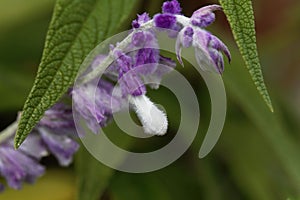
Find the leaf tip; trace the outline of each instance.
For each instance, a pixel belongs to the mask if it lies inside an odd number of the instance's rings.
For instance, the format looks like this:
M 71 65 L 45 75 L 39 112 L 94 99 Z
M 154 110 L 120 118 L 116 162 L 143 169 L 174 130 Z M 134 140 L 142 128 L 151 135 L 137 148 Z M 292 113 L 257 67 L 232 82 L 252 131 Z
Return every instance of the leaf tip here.
M 274 113 L 274 109 L 271 102 L 269 102 L 268 105 L 269 108 L 272 113 Z
M 266 104 L 271 112 L 274 113 L 274 110 L 271 99 L 270 98 L 269 94 L 265 95 L 262 95 Z
M 22 137 L 22 133 L 21 135 L 18 127 L 14 140 L 14 148 L 17 150 L 21 145 L 25 139 L 26 138 Z

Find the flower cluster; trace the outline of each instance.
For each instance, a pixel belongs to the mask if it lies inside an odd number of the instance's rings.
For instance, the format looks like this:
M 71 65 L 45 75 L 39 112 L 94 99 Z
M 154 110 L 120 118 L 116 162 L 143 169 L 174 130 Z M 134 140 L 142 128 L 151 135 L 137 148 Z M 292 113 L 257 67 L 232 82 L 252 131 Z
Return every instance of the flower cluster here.
M 181 7 L 177 0 L 164 2 L 161 13 L 157 14 L 151 19 L 147 13 L 140 14 L 132 23 L 133 29 L 125 39 L 114 45 L 110 45 L 110 52 L 106 55 L 100 54 L 93 61 L 88 70 L 84 75 L 83 82 L 71 89 L 70 94 L 73 100 L 73 110 L 65 104 L 58 104 L 47 111 L 42 119 L 19 149 L 15 150 L 13 146 L 13 136 L 16 130 L 16 124 L 8 129 L 5 134 L 0 134 L 0 175 L 4 177 L 11 188 L 20 189 L 22 182 L 31 183 L 44 173 L 44 168 L 38 161 L 50 153 L 56 157 L 60 165 L 66 166 L 71 163 L 73 155 L 79 147 L 74 138 L 76 131 L 72 114 L 73 111 L 86 120 L 88 128 L 94 133 L 98 133 L 99 129 L 107 124 L 115 112 L 120 112 L 128 103 L 136 113 L 142 124 L 145 133 L 155 135 L 162 135 L 167 132 L 168 122 L 166 114 L 156 106 L 146 95 L 148 88 L 158 89 L 165 74 L 172 72 L 176 65 L 175 61 L 160 54 L 156 31 L 166 30 L 169 36 L 176 39 L 175 48 L 178 60 L 183 65 L 181 54 L 182 47 L 187 48 L 192 46 L 195 50 L 195 57 L 200 67 L 205 70 L 214 71 L 221 74 L 224 69 L 223 52 L 230 59 L 230 52 L 221 40 L 204 29 L 215 20 L 214 11 L 222 9 L 217 5 L 207 6 L 199 9 L 189 18 L 181 14 Z M 104 67 L 105 71 L 100 78 L 99 73 Z M 5 187 L 0 183 L 0 192 Z
M 161 56 L 157 39 L 157 31 L 166 30 L 171 38 L 177 38 L 175 48 L 178 60 L 183 65 L 181 57 L 181 51 L 182 47 L 194 47 L 196 59 L 200 67 L 205 70 L 215 71 L 218 73 L 222 73 L 224 69 L 224 64 L 222 52 L 227 56 L 230 62 L 230 55 L 229 51 L 222 41 L 204 29 L 215 20 L 215 15 L 213 11 L 222 9 L 219 5 L 206 6 L 194 12 L 190 19 L 181 14 L 181 7 L 177 0 L 172 0 L 164 3 L 162 7 L 162 13 L 155 15 L 152 20 L 147 13 L 139 14 L 137 19 L 132 22 L 133 29 L 129 36 L 115 45 L 111 45 L 109 55 L 98 55 L 95 59 L 90 68 L 92 76 L 80 86 L 73 89 L 72 94 L 75 111 L 86 119 L 88 127 L 96 134 L 100 127 L 106 124 L 114 112 L 119 112 L 128 102 L 135 111 L 143 126 L 145 133 L 156 135 L 162 135 L 166 133 L 168 124 L 167 118 L 165 113 L 157 108 L 155 105 L 146 95 L 147 90 L 145 85 L 147 84 L 153 89 L 158 89 L 163 76 L 173 70 L 176 64 L 172 59 Z M 99 83 L 97 83 L 98 76 L 97 69 L 102 67 L 107 68 Z
M 228 57 L 229 61 L 231 60 L 231 56 L 229 51 L 225 44 L 215 36 L 209 32 L 203 29 L 215 21 L 215 15 L 212 11 L 221 10 L 221 7 L 217 5 L 213 5 L 204 7 L 194 12 L 190 18 L 181 15 L 181 9 L 179 4 L 176 0 L 172 0 L 174 1 L 164 2 L 162 9 L 162 14 L 158 14 L 154 16 L 154 23 L 156 27 L 173 30 L 178 32 L 176 43 L 176 52 L 179 62 L 183 65 L 181 57 L 181 47 L 187 48 L 193 46 L 195 50 L 195 56 L 198 63 L 200 67 L 204 70 L 212 71 L 214 69 L 216 72 L 221 74 L 224 70 L 224 63 L 223 59 L 222 52 Z
M 44 173 L 45 169 L 39 162 L 41 158 L 47 156 L 51 153 L 56 157 L 61 166 L 68 166 L 72 161 L 73 154 L 78 150 L 79 144 L 73 139 L 76 133 L 71 108 L 63 104 L 57 104 L 47 111 L 39 123 L 18 150 L 15 150 L 13 144 L 13 135 L 16 131 L 17 126 L 11 126 L 6 134 L 10 136 L 0 144 L 0 175 L 5 178 L 9 187 L 16 189 L 20 189 L 23 182 L 32 183 Z M 0 191 L 4 189 L 4 185 L 0 184 Z

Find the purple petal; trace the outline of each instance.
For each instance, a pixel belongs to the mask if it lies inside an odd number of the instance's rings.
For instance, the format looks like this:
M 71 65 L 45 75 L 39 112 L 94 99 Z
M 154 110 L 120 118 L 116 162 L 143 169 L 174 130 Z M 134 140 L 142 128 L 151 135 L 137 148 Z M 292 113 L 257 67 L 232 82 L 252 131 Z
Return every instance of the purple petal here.
M 194 32 L 193 28 L 188 26 L 188 27 L 183 28 L 179 33 L 176 42 L 175 49 L 178 61 L 179 61 L 182 66 L 183 66 L 183 62 L 181 56 L 181 52 L 182 46 L 186 48 L 190 47 L 193 43 L 193 38 Z
M 213 71 L 215 65 L 214 64 L 211 60 L 208 54 L 203 49 L 199 48 L 195 48 L 195 54 L 196 60 L 201 69 L 205 71 Z
M 39 160 L 43 157 L 47 156 L 48 154 L 48 152 L 46 148 L 44 143 L 43 143 L 42 139 L 39 135 L 34 132 L 30 133 L 32 134 L 29 134 L 25 141 L 22 144 L 19 149 L 19 151 L 21 151 L 30 156 L 38 160 Z M 13 140 L 11 140 L 12 142 L 12 146 L 13 144 Z
M 119 68 L 119 72 L 122 77 L 123 72 L 124 73 L 125 73 L 131 69 L 133 65 L 133 61 L 131 57 L 123 53 L 121 50 L 115 49 L 114 52 L 114 56 L 116 60 L 116 64 L 117 64 Z
M 174 15 L 170 14 L 158 14 L 154 16 L 154 23 L 156 27 L 161 28 L 170 29 L 174 29 L 176 24 L 176 17 Z
M 134 28 L 138 28 L 143 24 L 149 21 L 150 19 L 149 15 L 147 14 L 149 13 L 143 13 L 142 15 L 138 15 L 138 18 L 132 22 L 132 27 Z
M 142 95 L 146 93 L 146 88 L 140 77 L 137 76 L 135 71 L 133 69 L 132 71 L 128 71 L 127 73 L 122 75 L 119 80 L 120 86 L 121 87 L 123 96 L 131 95 L 134 96 L 138 96 Z
M 119 81 L 122 92 L 122 93 L 124 97 L 128 95 L 138 96 L 144 94 L 146 91 L 146 89 L 140 78 L 137 74 L 137 71 L 132 69 L 134 68 L 132 59 L 130 56 L 126 55 L 121 51 L 119 50 L 114 50 L 114 55 L 117 60 L 118 61 L 116 61 L 119 67 Z
M 94 83 L 90 83 L 86 84 L 74 89 L 72 93 L 74 107 L 74 111 L 81 115 L 85 120 L 89 129 L 96 134 L 98 133 L 100 126 L 106 126 L 107 122 L 111 117 L 113 112 L 119 111 L 122 107 L 124 103 L 121 96 L 112 96 L 113 88 L 114 90 L 114 85 L 108 81 L 100 80 L 98 84 Z
M 102 80 L 100 80 L 98 84 L 98 87 L 96 91 L 96 105 L 97 109 L 102 111 L 103 115 L 106 116 L 106 120 L 98 121 L 98 123 L 102 126 L 106 125 L 106 122 L 109 117 L 115 112 L 119 111 L 122 107 L 124 102 L 123 103 L 123 99 L 119 96 L 113 95 L 113 92 L 114 86 L 110 83 L 106 81 Z
M 183 31 L 183 37 L 180 39 L 182 39 L 182 43 L 183 47 L 187 48 L 191 46 L 192 44 L 194 31 L 192 27 L 185 27 Z
M 216 66 L 214 62 L 210 56 L 208 43 L 211 39 L 211 37 L 212 35 L 208 32 L 204 30 L 200 29 L 196 29 L 195 32 L 193 40 L 193 45 L 195 48 L 195 56 L 198 64 L 202 70 L 207 71 L 212 71 L 216 70 L 219 74 L 219 70 Z
M 211 58 L 214 62 L 217 70 L 220 74 L 222 74 L 224 70 L 224 62 L 223 57 L 221 53 L 215 49 L 210 49 L 209 52 Z
M 162 10 L 163 13 L 178 14 L 180 14 L 182 9 L 181 8 L 179 2 L 176 0 L 171 0 L 173 1 L 168 1 L 163 3 Z
M 221 51 L 225 54 L 228 59 L 229 63 L 231 60 L 231 55 L 229 50 L 225 44 L 218 38 L 212 35 L 211 39 L 209 43 L 209 47 L 210 46 L 215 49 L 219 51 Z
M 0 171 L 1 175 L 5 177 L 9 186 L 15 189 L 20 189 L 21 187 L 22 182 L 25 181 L 29 183 L 33 183 L 36 178 L 41 176 L 44 172 L 44 167 L 40 165 L 35 161 L 29 157 L 25 155 L 19 151 L 12 149 L 14 148 L 2 146 L 0 149 Z
M 139 31 L 139 32 L 134 33 L 132 37 L 132 44 L 137 47 L 141 47 L 144 46 L 144 45 L 146 41 L 146 37 L 144 32 L 143 31 Z
M 144 75 L 146 75 L 152 73 L 156 69 L 159 59 L 159 46 L 155 34 L 149 31 L 144 31 L 144 43 L 143 48 L 139 49 L 135 55 L 134 54 L 135 59 L 133 68 L 138 68 L 134 70 L 139 74 Z M 150 65 L 145 65 L 148 64 Z
M 206 6 L 199 9 L 200 10 L 195 11 L 191 17 L 191 22 L 194 26 L 198 26 L 202 28 L 207 26 L 214 22 L 215 18 L 215 13 L 214 15 L 213 11 L 220 10 L 222 9 L 221 6 L 217 5 L 209 5 L 211 6 Z
M 53 107 L 46 111 L 43 117 L 40 121 L 39 124 L 43 126 L 46 126 L 50 128 L 58 128 L 56 129 L 65 128 L 69 128 L 74 127 L 74 122 L 71 107 L 66 105 L 62 103 L 57 103 L 59 104 L 55 104 Z
M 138 20 L 140 24 L 146 23 L 146 22 L 150 21 L 150 19 L 149 14 L 145 12 L 146 13 L 144 13 L 140 15 L 138 15 Z
M 86 120 L 87 124 L 87 125 L 95 134 L 98 133 L 99 127 L 98 121 L 106 119 L 102 112 L 96 109 L 96 106 L 94 101 L 97 88 L 97 84 L 89 83 L 91 84 L 86 84 L 79 87 L 73 89 L 72 93 L 73 105 L 74 111 L 78 113 Z
M 79 146 L 79 144 L 69 137 L 65 135 L 57 133 L 54 132 L 46 128 L 41 127 L 40 129 L 39 127 L 39 131 L 43 139 L 43 140 L 51 152 L 58 160 L 61 166 L 68 166 L 71 162 L 73 158 L 73 154 L 78 150 Z
M 139 49 L 136 55 L 136 62 L 134 67 L 138 69 L 137 70 L 136 72 L 140 74 L 145 75 L 153 73 L 157 67 L 157 66 L 159 59 L 159 50 L 157 49 L 148 48 Z

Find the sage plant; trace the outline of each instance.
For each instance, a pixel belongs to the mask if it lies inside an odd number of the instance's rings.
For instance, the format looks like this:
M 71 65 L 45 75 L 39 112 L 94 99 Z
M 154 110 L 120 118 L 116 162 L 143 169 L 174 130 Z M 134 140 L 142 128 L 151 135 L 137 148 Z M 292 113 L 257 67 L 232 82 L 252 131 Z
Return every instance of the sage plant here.
M 32 183 L 45 172 L 45 168 L 39 162 L 43 157 L 53 154 L 61 166 L 68 166 L 72 161 L 73 156 L 80 146 L 76 141 L 77 135 L 84 135 L 84 133 L 76 133 L 72 112 L 77 112 L 87 121 L 87 125 L 91 131 L 97 134 L 100 126 L 106 126 L 114 113 L 121 112 L 123 108 L 128 102 L 136 113 L 142 124 L 145 134 L 163 135 L 167 132 L 168 124 L 167 115 L 154 104 L 147 95 L 147 89 L 158 89 L 165 74 L 172 72 L 176 65 L 175 61 L 160 54 L 157 36 L 157 30 L 166 31 L 169 37 L 176 39 L 176 44 L 175 48 L 178 61 L 182 66 L 181 52 L 182 48 L 194 47 L 195 51 L 195 57 L 201 69 L 215 72 L 221 74 L 224 70 L 223 52 L 230 61 L 231 57 L 228 49 L 224 43 L 205 29 L 208 25 L 212 24 L 215 19 L 214 11 L 223 10 L 219 5 L 212 5 L 201 8 L 193 13 L 191 17 L 184 16 L 181 12 L 182 10 L 177 0 L 163 2 L 162 13 L 157 14 L 152 18 L 146 13 L 139 15 L 132 23 L 132 30 L 126 38 L 116 44 L 111 44 L 109 54 L 96 56 L 87 73 L 83 78 L 84 80 L 80 87 L 71 88 L 67 94 L 68 98 L 73 98 L 74 110 L 66 103 L 60 102 L 45 112 L 44 116 L 31 132 L 23 144 L 16 150 L 13 144 L 13 137 L 16 132 L 18 120 L 0 134 L 0 175 L 5 178 L 9 187 L 16 189 L 20 189 L 23 182 Z M 101 79 L 97 82 L 99 69 L 108 63 L 110 63 Z M 4 185 L 0 183 L 0 190 L 4 190 Z M 113 95 L 113 90 L 117 90 L 117 95 Z M 93 102 L 93 95 L 95 95 L 96 103 Z M 151 80 L 149 87 L 145 85 Z M 138 50 L 128 51 L 128 50 L 138 48 Z

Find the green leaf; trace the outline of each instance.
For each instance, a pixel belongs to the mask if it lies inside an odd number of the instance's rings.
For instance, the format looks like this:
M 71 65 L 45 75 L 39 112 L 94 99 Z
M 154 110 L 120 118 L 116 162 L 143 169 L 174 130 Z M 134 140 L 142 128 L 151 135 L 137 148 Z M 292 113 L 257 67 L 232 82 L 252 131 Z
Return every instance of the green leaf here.
M 253 81 L 257 88 L 257 89 L 262 96 L 265 102 L 273 113 L 273 107 L 266 87 L 264 81 L 259 60 L 256 43 L 255 23 L 254 19 L 254 15 L 251 0 L 219 0 L 220 4 L 221 4 L 230 24 L 235 39 L 245 62 Z
M 58 0 L 55 6 L 53 17 L 47 34 L 45 46 L 42 58 L 34 85 L 25 103 L 23 111 L 15 138 L 15 146 L 18 148 L 33 128 L 43 116 L 44 112 L 57 102 L 73 83 L 81 64 L 89 52 L 100 42 L 114 33 L 127 18 L 137 1 L 138 0 Z

